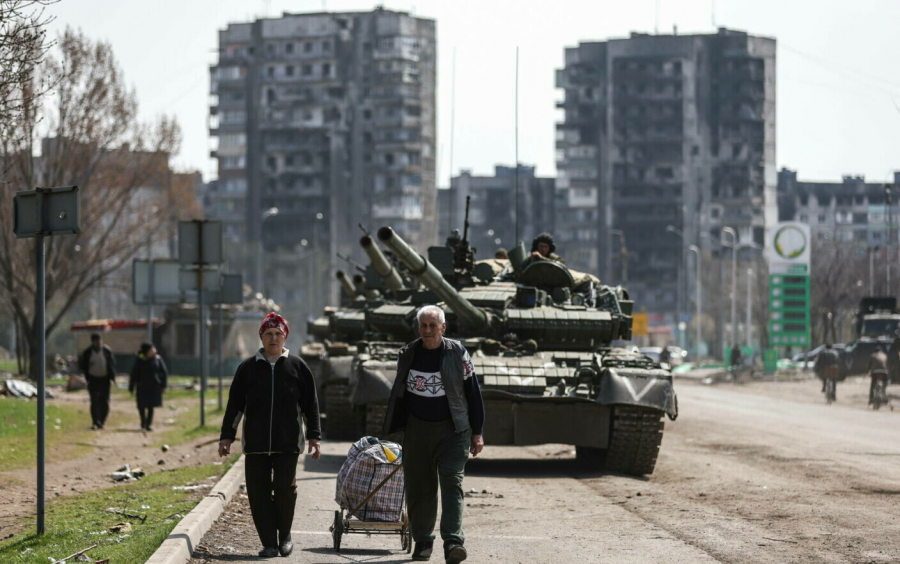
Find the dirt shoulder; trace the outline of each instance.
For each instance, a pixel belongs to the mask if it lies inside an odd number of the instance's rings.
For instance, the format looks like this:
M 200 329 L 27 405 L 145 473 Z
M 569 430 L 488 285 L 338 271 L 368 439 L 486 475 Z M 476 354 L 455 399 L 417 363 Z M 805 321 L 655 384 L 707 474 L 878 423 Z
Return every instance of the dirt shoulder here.
M 142 468 L 147 474 L 167 469 L 209 464 L 219 460 L 214 443 L 195 449 L 195 445 L 215 438 L 216 434 L 192 437 L 190 441 L 180 445 L 173 445 L 164 453 L 159 445 L 165 432 L 181 428 L 184 423 L 183 417 L 196 410 L 197 401 L 188 398 L 166 399 L 164 407 L 157 409 L 152 433 L 141 431 L 135 402 L 127 393 L 120 390 L 112 395 L 111 412 L 105 429 L 77 435 L 87 437 L 75 452 L 89 452 L 87 454 L 65 459 L 73 453 L 72 444 L 61 444 L 48 450 L 46 457 L 46 498 L 50 504 L 56 498 L 116 486 L 110 474 L 125 464 Z M 0 472 L 0 538 L 6 538 L 32 526 L 36 508 L 36 467 Z M 84 429 L 90 428 L 89 399 L 86 391 L 68 393 L 54 389 L 56 397 L 48 402 L 75 406 L 83 416 Z

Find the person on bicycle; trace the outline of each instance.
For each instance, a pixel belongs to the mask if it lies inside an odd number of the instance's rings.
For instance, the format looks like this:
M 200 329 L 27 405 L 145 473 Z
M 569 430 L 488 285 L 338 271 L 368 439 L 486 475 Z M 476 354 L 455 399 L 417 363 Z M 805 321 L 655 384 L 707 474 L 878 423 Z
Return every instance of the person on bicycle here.
M 838 352 L 832 348 L 832 344 L 828 341 L 825 345 L 825 349 L 818 354 L 814 366 L 814 371 L 818 378 L 822 379 L 822 392 L 826 392 L 826 382 L 829 380 L 837 380 L 839 373 L 839 361 Z
M 880 385 L 886 391 L 888 372 L 888 356 L 881 345 L 870 357 L 868 363 L 867 370 L 870 376 L 869 405 L 874 403 L 875 396 Z

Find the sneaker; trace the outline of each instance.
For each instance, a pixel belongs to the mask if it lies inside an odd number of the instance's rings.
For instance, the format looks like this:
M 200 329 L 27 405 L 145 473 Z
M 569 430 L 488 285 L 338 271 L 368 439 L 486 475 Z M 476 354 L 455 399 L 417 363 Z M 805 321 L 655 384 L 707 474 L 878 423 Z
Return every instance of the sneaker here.
M 424 541 L 420 542 L 416 542 L 412 557 L 413 560 L 422 561 L 430 560 L 433 549 L 433 541 Z
M 467 552 L 463 545 L 457 544 L 449 544 L 445 549 L 445 556 L 446 564 L 458 564 L 467 559 Z

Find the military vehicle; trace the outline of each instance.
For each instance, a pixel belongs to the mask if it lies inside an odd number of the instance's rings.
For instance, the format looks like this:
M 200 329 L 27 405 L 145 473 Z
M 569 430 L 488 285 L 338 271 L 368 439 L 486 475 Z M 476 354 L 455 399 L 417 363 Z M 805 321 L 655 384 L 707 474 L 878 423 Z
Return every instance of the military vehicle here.
M 857 311 L 855 329 L 855 339 L 847 345 L 841 356 L 845 375 L 867 374 L 869 357 L 879 348 L 883 348 L 886 352 L 890 347 L 900 328 L 900 312 L 897 308 L 897 301 L 895 297 L 862 297 Z
M 457 247 L 431 247 L 427 259 L 415 252 L 388 226 L 378 230 L 377 237 L 425 288 L 412 292 L 405 301 L 366 310 L 366 324 L 398 337 L 414 328 L 411 317 L 421 305 L 440 302 L 447 314 L 448 337 L 461 339 L 471 354 L 481 385 L 486 409 L 485 442 L 494 445 L 533 445 L 555 443 L 574 444 L 577 458 L 590 465 L 635 476 L 653 473 L 664 430 L 663 416 L 677 418 L 677 401 L 670 372 L 635 350 L 610 346 L 615 339 L 630 340 L 632 302 L 624 288 L 602 285 L 596 277 L 571 270 L 559 262 L 527 257 L 523 243 L 513 250 L 509 260 L 474 261 L 474 251 L 465 242 L 465 235 Z M 397 361 L 375 347 L 358 355 L 358 371 L 369 372 L 368 382 L 383 381 L 380 393 L 390 389 Z

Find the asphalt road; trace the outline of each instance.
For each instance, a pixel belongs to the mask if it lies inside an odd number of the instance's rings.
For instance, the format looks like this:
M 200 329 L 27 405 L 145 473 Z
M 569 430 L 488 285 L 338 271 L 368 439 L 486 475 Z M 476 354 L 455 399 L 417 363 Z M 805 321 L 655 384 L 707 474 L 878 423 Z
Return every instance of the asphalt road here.
M 478 492 L 467 498 L 465 522 L 470 561 L 508 563 L 543 562 L 596 563 L 812 562 L 859 563 L 900 562 L 900 468 L 900 410 L 873 412 L 865 407 L 866 383 L 860 379 L 841 384 L 838 404 L 825 406 L 815 381 L 708 386 L 679 382 L 680 418 L 668 424 L 655 474 L 643 479 L 585 471 L 576 464 L 570 447 L 558 444 L 535 447 L 486 447 L 484 454 L 468 464 L 465 488 Z M 333 518 L 335 476 L 350 443 L 327 443 L 321 461 L 303 460 L 298 476 L 300 498 L 294 524 L 295 554 L 279 563 L 408 562 L 398 536 L 344 535 L 340 554 L 334 552 L 328 528 Z M 210 554 L 193 562 L 256 562 L 257 543 L 244 497 L 239 494 L 201 544 Z M 431 561 L 443 562 L 438 552 Z

